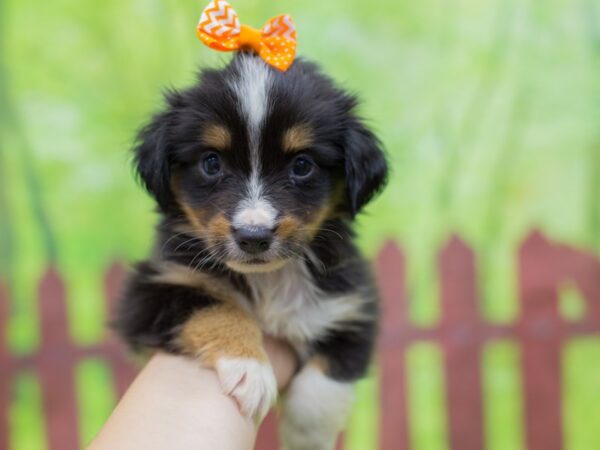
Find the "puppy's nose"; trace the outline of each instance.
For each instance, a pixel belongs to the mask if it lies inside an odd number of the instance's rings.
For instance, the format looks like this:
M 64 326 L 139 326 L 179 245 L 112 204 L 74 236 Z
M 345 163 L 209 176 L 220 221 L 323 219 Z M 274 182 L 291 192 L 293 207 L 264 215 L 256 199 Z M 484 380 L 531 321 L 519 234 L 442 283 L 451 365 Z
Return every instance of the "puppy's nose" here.
M 267 251 L 270 247 L 273 240 L 273 232 L 271 229 L 260 227 L 244 227 L 234 230 L 234 237 L 239 247 L 245 252 L 249 254 L 258 254 Z

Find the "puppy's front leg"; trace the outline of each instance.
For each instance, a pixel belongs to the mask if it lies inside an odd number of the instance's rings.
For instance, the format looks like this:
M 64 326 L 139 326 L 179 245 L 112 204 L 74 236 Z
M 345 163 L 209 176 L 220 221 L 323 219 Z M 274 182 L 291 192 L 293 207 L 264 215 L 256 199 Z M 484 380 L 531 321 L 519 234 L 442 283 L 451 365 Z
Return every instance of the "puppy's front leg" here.
M 219 303 L 193 313 L 183 325 L 175 343 L 184 354 L 200 357 L 205 365 L 216 370 L 224 392 L 234 398 L 243 414 L 258 421 L 262 420 L 276 399 L 277 393 L 277 386 L 273 371 L 263 347 L 262 333 L 255 321 L 239 307 L 226 303 Z
M 190 274 L 185 268 L 161 265 L 151 262 L 145 262 L 138 265 L 128 281 L 114 325 L 133 348 L 144 348 L 159 349 L 200 359 L 204 365 L 217 371 L 223 390 L 237 401 L 243 413 L 258 420 L 264 416 L 276 398 L 276 381 L 263 347 L 262 334 L 256 322 L 234 302 L 232 293 L 223 280 L 210 278 L 202 274 Z
M 338 436 L 346 423 L 352 404 L 354 383 L 365 375 L 371 358 L 376 326 L 374 319 L 348 324 L 348 329 L 329 333 L 326 337 L 313 345 L 314 356 L 293 380 L 283 400 L 282 418 L 280 428 L 281 437 L 285 450 L 333 450 Z
M 343 428 L 350 412 L 353 396 L 353 383 L 336 380 L 327 375 L 319 365 L 313 362 L 303 368 L 292 381 L 282 404 L 282 418 L 280 426 L 280 433 L 283 444 L 284 450 L 334 450 L 336 439 Z

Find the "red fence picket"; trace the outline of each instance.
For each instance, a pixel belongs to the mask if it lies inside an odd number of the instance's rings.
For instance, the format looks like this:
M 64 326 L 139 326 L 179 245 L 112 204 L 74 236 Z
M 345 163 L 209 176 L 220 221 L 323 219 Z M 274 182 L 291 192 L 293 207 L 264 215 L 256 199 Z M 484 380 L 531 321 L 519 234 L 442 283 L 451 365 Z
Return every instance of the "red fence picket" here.
M 10 360 L 10 356 L 6 347 L 6 332 L 9 314 L 8 299 L 9 301 L 8 288 L 0 278 L 0 450 L 8 450 L 9 446 L 8 437 L 8 415 L 10 404 L 10 399 L 9 390 L 11 378 L 10 376 L 12 369 Z
M 41 347 L 36 360 L 43 397 L 44 417 L 46 421 L 47 439 L 49 450 L 75 450 L 79 448 L 78 420 L 74 373 L 77 349 L 71 343 L 68 332 L 69 326 L 65 301 L 65 291 L 63 283 L 56 271 L 51 267 L 43 277 L 40 284 L 38 296 L 41 327 Z
M 561 394 L 561 365 L 560 356 L 563 343 L 570 337 L 600 333 L 600 261 L 585 252 L 574 250 L 570 247 L 551 243 L 539 233 L 533 233 L 522 246 L 519 256 L 519 272 L 522 312 L 519 328 L 523 354 L 522 367 L 523 377 L 527 448 L 533 450 L 559 450 L 563 448 Z M 561 283 L 567 280 L 575 284 L 583 295 L 587 308 L 585 320 L 575 323 L 566 321 L 559 316 L 559 291 Z
M 558 308 L 558 294 L 554 281 L 554 275 L 560 262 L 556 258 L 552 247 L 539 235 L 534 235 L 522 247 L 519 255 L 520 287 L 522 311 L 519 329 L 522 352 L 522 372 L 524 395 L 527 448 L 533 450 L 560 450 L 563 446 L 560 389 L 561 384 L 560 377 L 561 320 Z
M 441 253 L 439 263 L 440 270 L 442 323 L 440 329 L 442 346 L 445 359 L 445 372 L 447 391 L 450 448 L 464 450 L 481 450 L 483 446 L 482 394 L 480 367 L 481 363 L 481 348 L 484 342 L 481 333 L 482 322 L 478 312 L 477 286 L 473 252 L 455 235 Z
M 6 347 L 6 332 L 9 315 L 9 300 L 7 287 L 0 282 L 0 450 L 9 450 L 9 431 L 7 423 L 7 417 L 10 405 L 10 384 L 21 370 L 35 369 L 38 375 L 42 392 L 42 403 L 45 425 L 47 446 L 48 450 L 75 450 L 80 448 L 81 444 L 79 433 L 77 403 L 75 388 L 75 369 L 77 364 L 85 358 L 94 357 L 102 359 L 112 370 L 116 393 L 121 397 L 136 373 L 136 369 L 127 358 L 123 347 L 115 338 L 108 335 L 99 344 L 88 346 L 76 346 L 70 336 L 64 284 L 55 269 L 49 268 L 40 281 L 38 292 L 38 306 L 41 334 L 40 347 L 36 353 L 28 355 L 11 355 Z M 107 273 L 105 284 L 107 315 L 109 305 L 113 304 L 123 279 L 124 269 L 119 265 L 114 265 Z
M 510 338 L 521 343 L 521 367 L 525 415 L 526 449 L 531 450 L 559 450 L 563 448 L 561 406 L 561 348 L 569 338 L 600 333 L 600 260 L 591 254 L 549 241 L 539 233 L 533 233 L 521 246 L 518 256 L 518 272 L 521 314 L 516 324 L 496 325 L 488 323 L 480 316 L 475 257 L 468 246 L 457 237 L 453 237 L 439 254 L 441 321 L 436 327 L 417 327 L 410 321 L 407 289 L 405 281 L 406 262 L 402 252 L 392 241 L 386 244 L 376 260 L 375 267 L 382 298 L 382 327 L 378 344 L 378 361 L 380 368 L 380 450 L 410 450 L 411 437 L 408 410 L 405 352 L 412 343 L 426 341 L 437 343 L 443 352 L 449 439 L 449 450 L 479 450 L 485 447 L 481 371 L 481 350 L 488 340 Z M 128 359 L 122 345 L 109 333 L 96 345 L 82 346 L 74 345 L 69 334 L 65 289 L 57 272 L 50 267 L 40 282 L 38 306 L 42 339 L 39 351 L 30 355 L 12 355 L 6 345 L 6 329 L 10 308 L 8 287 L 0 282 L 0 450 L 9 450 L 8 414 L 11 382 L 23 369 L 35 369 L 39 376 L 43 394 L 43 405 L 49 450 L 74 450 L 80 447 L 74 373 L 77 364 L 86 357 L 101 358 L 111 369 L 116 393 L 121 397 L 135 375 L 137 369 Z M 584 319 L 574 322 L 561 319 L 558 306 L 560 285 L 566 281 L 576 286 L 585 301 L 586 313 Z M 110 317 L 125 274 L 122 264 L 113 264 L 107 272 L 105 279 L 106 316 Z M 266 420 L 258 436 L 257 449 L 276 450 L 279 446 L 276 436 L 276 416 L 272 413 Z M 338 450 L 344 447 L 341 439 Z
M 484 440 L 481 375 L 481 348 L 488 340 L 510 338 L 520 341 L 522 348 L 523 397 L 525 408 L 526 449 L 531 450 L 559 450 L 563 448 L 562 426 L 560 350 L 566 338 L 592 334 L 600 336 L 600 260 L 585 252 L 549 242 L 537 231 L 525 240 L 519 252 L 519 280 L 521 316 L 517 324 L 499 325 L 487 323 L 478 314 L 477 280 L 473 253 L 460 239 L 454 236 L 439 255 L 442 320 L 439 325 L 427 328 L 416 327 L 409 322 L 406 289 L 404 283 L 404 255 L 394 243 L 387 243 L 376 262 L 384 313 L 379 349 L 381 399 L 380 450 L 405 450 L 410 448 L 410 429 L 406 410 L 405 350 L 411 344 L 418 341 L 431 341 L 440 345 L 444 355 L 450 450 L 484 449 Z M 586 316 L 579 322 L 569 322 L 560 318 L 558 311 L 559 286 L 564 280 L 576 284 L 586 301 Z
M 107 334 L 105 337 L 105 343 L 102 350 L 106 356 L 106 360 L 112 370 L 113 381 L 115 386 L 118 399 L 123 395 L 133 379 L 137 371 L 135 367 L 126 358 L 121 345 L 107 327 Z M 104 280 L 106 304 L 105 315 L 108 319 L 114 317 L 115 309 L 121 287 L 125 278 L 125 269 L 123 265 L 119 263 L 115 263 L 109 269 Z
M 279 450 L 279 444 L 277 426 L 277 420 L 275 412 L 271 411 L 264 420 L 258 433 L 255 448 L 262 450 Z
M 407 337 L 410 333 L 412 327 L 408 321 L 408 307 L 405 282 L 405 261 L 403 255 L 394 243 L 388 242 L 383 248 L 376 261 L 376 274 L 383 303 L 382 312 L 382 321 L 378 349 L 378 362 L 380 366 L 381 380 L 380 399 L 381 411 L 386 413 L 380 414 L 380 444 L 382 449 L 409 450 L 409 437 L 405 360 L 404 355 L 408 341 Z

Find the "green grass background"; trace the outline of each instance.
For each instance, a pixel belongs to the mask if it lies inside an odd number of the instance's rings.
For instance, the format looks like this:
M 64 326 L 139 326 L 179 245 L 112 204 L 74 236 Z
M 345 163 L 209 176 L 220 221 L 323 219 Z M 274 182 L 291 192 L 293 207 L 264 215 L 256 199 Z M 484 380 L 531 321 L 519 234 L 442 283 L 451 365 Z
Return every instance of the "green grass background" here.
M 299 27 L 299 54 L 317 61 L 344 86 L 363 98 L 362 112 L 386 145 L 393 173 L 389 187 L 359 221 L 360 245 L 373 257 L 385 239 L 395 237 L 407 252 L 412 319 L 423 325 L 433 325 L 439 318 L 435 256 L 451 232 L 459 232 L 477 253 L 482 311 L 489 321 L 510 322 L 519 314 L 515 288 L 515 251 L 530 228 L 539 227 L 552 238 L 598 252 L 600 246 L 600 6 L 596 0 L 389 0 L 265 1 L 240 0 L 233 3 L 243 22 L 257 26 L 276 13 L 291 12 Z M 194 28 L 205 2 L 186 0 L 105 0 L 97 3 L 71 0 L 0 0 L 0 276 L 10 284 L 14 299 L 7 337 L 10 350 L 23 355 L 36 350 L 40 340 L 35 305 L 36 283 L 49 261 L 56 264 L 67 282 L 72 336 L 81 344 L 97 342 L 103 332 L 102 275 L 110 261 L 141 258 L 149 250 L 155 218 L 150 201 L 133 180 L 128 150 L 135 130 L 160 103 L 161 88 L 191 84 L 196 68 L 223 65 L 230 57 L 207 49 L 194 37 Z M 565 437 L 568 450 L 600 449 L 600 343 L 596 338 L 569 343 L 564 352 Z M 483 369 L 487 449 L 497 450 L 523 449 L 518 344 L 500 341 L 485 348 Z M 434 344 L 417 344 L 407 353 L 413 446 L 417 450 L 448 449 L 441 353 Z M 100 427 L 114 403 L 109 374 L 100 361 L 85 361 L 77 370 L 82 439 L 86 443 Z M 43 449 L 43 421 L 40 415 L 40 388 L 34 373 L 25 374 L 14 383 L 10 439 L 16 449 Z M 373 377 L 361 384 L 348 438 L 351 450 L 374 450 L 377 430 L 376 385 Z M 564 314 L 581 315 L 581 301 L 570 291 L 565 299 Z

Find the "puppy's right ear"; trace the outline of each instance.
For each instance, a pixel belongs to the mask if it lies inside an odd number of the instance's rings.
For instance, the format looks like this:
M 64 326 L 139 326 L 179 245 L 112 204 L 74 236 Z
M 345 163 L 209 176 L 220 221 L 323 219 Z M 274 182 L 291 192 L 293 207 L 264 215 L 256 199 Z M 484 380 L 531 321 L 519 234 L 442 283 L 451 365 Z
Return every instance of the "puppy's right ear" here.
M 154 197 L 163 212 L 173 203 L 173 196 L 170 186 L 170 166 L 169 155 L 170 151 L 169 134 L 174 118 L 173 112 L 169 111 L 155 115 L 150 122 L 139 132 L 134 150 L 134 162 L 137 173 L 144 186 Z
M 176 203 L 170 184 L 171 175 L 170 171 L 173 148 L 175 145 L 174 138 L 177 134 L 174 130 L 179 126 L 182 110 L 185 106 L 184 97 L 179 91 L 173 89 L 165 91 L 164 96 L 166 107 L 163 111 L 153 116 L 151 120 L 138 134 L 134 151 L 134 162 L 137 173 L 144 186 L 153 195 L 162 211 L 166 211 Z
M 169 151 L 168 136 L 169 119 L 167 112 L 154 116 L 151 122 L 142 129 L 138 135 L 137 144 L 134 150 L 134 156 L 135 166 L 139 177 L 145 187 L 154 197 L 157 201 L 159 206 L 163 211 L 167 209 L 172 199 L 172 195 L 169 185 L 170 172 L 169 167 L 169 159 L 168 155 Z

